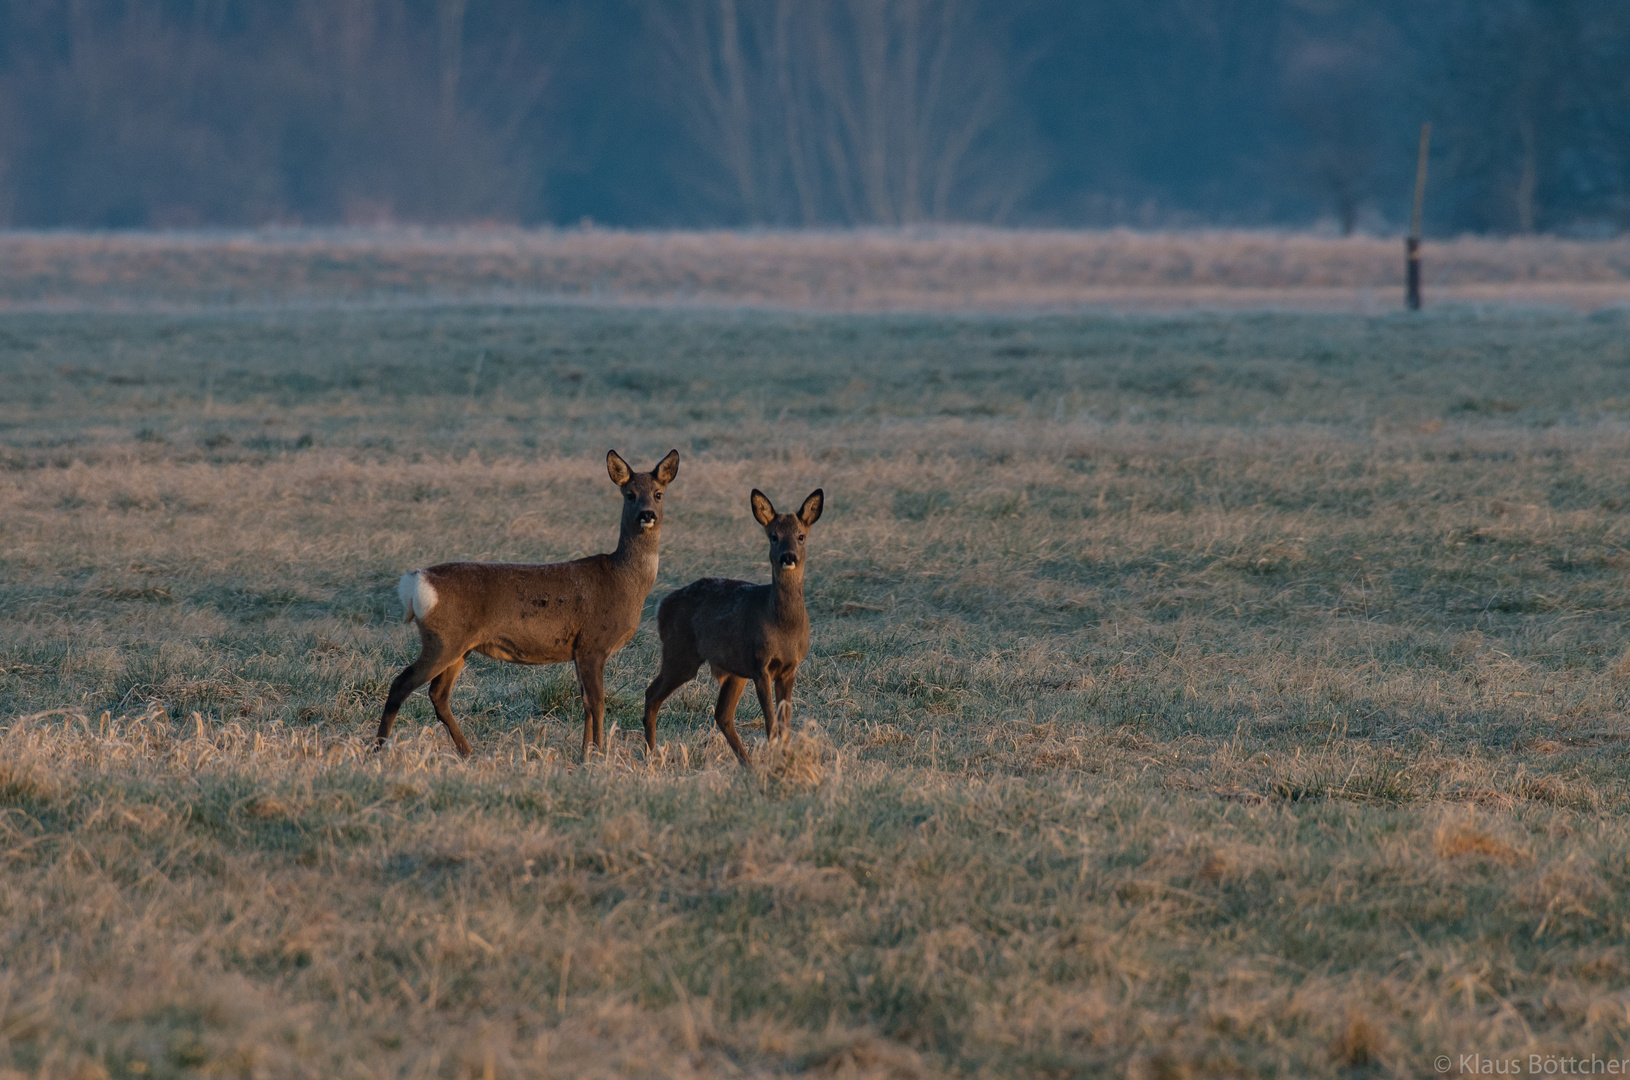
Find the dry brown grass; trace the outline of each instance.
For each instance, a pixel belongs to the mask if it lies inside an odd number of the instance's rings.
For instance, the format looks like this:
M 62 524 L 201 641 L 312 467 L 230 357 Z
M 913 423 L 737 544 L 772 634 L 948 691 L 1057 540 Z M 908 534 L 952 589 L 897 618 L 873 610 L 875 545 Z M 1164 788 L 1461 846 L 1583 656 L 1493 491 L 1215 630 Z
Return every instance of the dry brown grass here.
M 1068 309 L 1089 306 L 1134 309 L 1267 307 L 1376 313 L 1401 308 L 1403 260 L 1398 239 L 1259 232 L 1147 233 L 957 229 L 892 231 L 767 233 L 472 230 L 406 230 L 217 234 L 11 234 L 0 238 L 0 302 L 13 308 L 294 303 L 370 302 L 477 297 L 492 300 L 576 299 L 605 304 L 737 304 L 844 311 Z M 1587 310 L 1630 303 L 1630 240 L 1592 242 L 1543 237 L 1496 239 L 1465 237 L 1426 244 L 1426 287 L 1431 302 L 1551 305 Z
M 1625 786 L 1630 347 L 1618 316 L 1440 314 L 1420 321 L 1295 316 L 998 320 L 467 307 L 403 311 L 6 317 L 0 337 L 0 1066 L 39 1076 L 1416 1076 L 1438 1055 L 1622 1054 L 1630 1033 L 1630 791 Z M 616 502 L 600 461 L 607 444 L 643 461 L 680 446 L 657 595 L 700 574 L 766 575 L 744 493 L 826 489 L 833 502 L 810 540 L 815 651 L 801 677 L 791 740 L 765 748 L 751 701 L 741 711 L 755 767 L 741 770 L 711 725 L 712 687 L 693 683 L 664 709 L 652 759 L 638 737 L 640 695 L 659 653 L 649 627 L 612 663 L 609 758 L 581 765 L 576 697 L 567 672 L 475 663 L 453 698 L 478 753 L 459 762 L 421 695 L 411 701 L 386 754 L 365 752 L 386 684 L 414 650 L 393 592 L 400 571 L 442 557 L 564 558 L 612 540 Z

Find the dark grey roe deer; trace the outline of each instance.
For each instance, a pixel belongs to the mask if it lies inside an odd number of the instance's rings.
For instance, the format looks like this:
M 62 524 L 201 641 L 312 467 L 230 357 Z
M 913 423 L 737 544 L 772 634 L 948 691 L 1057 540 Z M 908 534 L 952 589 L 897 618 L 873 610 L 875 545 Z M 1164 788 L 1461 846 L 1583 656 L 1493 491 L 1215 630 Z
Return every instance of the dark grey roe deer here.
M 772 581 L 768 586 L 717 578 L 700 579 L 670 594 L 660 603 L 657 623 L 662 646 L 662 669 L 645 693 L 644 729 L 648 751 L 655 748 L 655 720 L 664 701 L 693 677 L 705 662 L 721 687 L 714 714 L 716 723 L 743 765 L 748 758 L 734 725 L 734 713 L 748 681 L 754 683 L 765 722 L 767 739 L 776 738 L 778 721 L 784 730 L 790 730 L 791 698 L 798 668 L 809 649 L 809 622 L 803 596 L 807 533 L 821 516 L 824 498 L 821 488 L 808 495 L 797 514 L 777 514 L 768 498 L 755 488 L 751 494 L 752 512 L 769 537 Z
M 471 651 L 505 661 L 531 665 L 574 662 L 585 706 L 584 751 L 604 747 L 604 672 L 608 658 L 635 636 L 646 597 L 656 580 L 663 492 L 677 475 L 678 453 L 672 450 L 650 473 L 636 473 L 612 450 L 606 465 L 623 498 L 619 544 L 614 552 L 556 564 L 447 563 L 405 573 L 397 586 L 407 620 L 417 624 L 422 644 L 421 655 L 393 681 L 378 728 L 375 747 L 384 745 L 403 700 L 428 681 L 430 701 L 461 755 L 468 756 L 472 750 L 450 709 L 450 695 Z

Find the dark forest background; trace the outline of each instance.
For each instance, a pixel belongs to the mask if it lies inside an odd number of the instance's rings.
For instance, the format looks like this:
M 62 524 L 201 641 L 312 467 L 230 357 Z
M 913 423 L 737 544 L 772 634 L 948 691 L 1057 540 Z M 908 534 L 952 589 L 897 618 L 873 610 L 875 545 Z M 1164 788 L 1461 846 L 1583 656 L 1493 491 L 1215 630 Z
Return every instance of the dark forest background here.
M 561 0 L 0 0 L 0 224 L 16 227 L 186 227 L 391 221 L 816 226 L 937 222 L 1160 227 L 1328 223 L 1343 230 L 1396 228 L 1406 216 L 1420 122 L 1435 124 L 1428 222 L 1433 231 L 1609 233 L 1630 225 L 1630 3 L 1620 0 Z

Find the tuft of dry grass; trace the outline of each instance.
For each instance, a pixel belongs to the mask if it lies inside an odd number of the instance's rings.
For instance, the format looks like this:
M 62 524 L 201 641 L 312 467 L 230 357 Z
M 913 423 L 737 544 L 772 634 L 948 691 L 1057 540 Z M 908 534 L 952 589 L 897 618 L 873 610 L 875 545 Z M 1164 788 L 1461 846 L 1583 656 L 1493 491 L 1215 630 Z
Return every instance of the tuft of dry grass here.
M 1383 1029 L 1376 1024 L 1364 1010 L 1356 1007 L 1350 1009 L 1341 1028 L 1332 1043 L 1331 1054 L 1336 1064 L 1357 1070 L 1381 1065 L 1388 1049 L 1388 1040 Z
M 971 318 L 470 306 L 410 309 L 5 316 L 0 336 L 0 1068 L 38 1076 L 1410 1076 L 1441 1054 L 1620 1053 L 1630 924 L 1625 571 L 1630 568 L 1630 349 L 1619 314 L 1433 312 L 1418 320 L 1318 316 Z M 459 761 L 422 695 L 411 700 L 385 753 L 368 752 L 385 687 L 415 649 L 393 592 L 401 570 L 445 558 L 556 559 L 602 549 L 614 539 L 616 497 L 601 463 L 607 445 L 644 460 L 679 446 L 655 602 L 699 575 L 768 576 L 745 492 L 827 490 L 833 503 L 810 540 L 813 653 L 801 672 L 790 738 L 766 747 L 752 701 L 738 717 L 755 762 L 743 771 L 714 728 L 706 679 L 671 698 L 649 757 L 640 734 L 641 695 L 660 653 L 649 624 L 611 666 L 607 756 L 579 762 L 580 717 L 571 672 L 474 661 L 453 697 L 478 753 Z
M 1462 818 L 1450 818 L 1440 826 L 1433 837 L 1433 847 L 1440 858 L 1447 860 L 1466 858 L 1481 858 L 1512 865 L 1526 861 L 1527 856 L 1520 846 L 1490 834 L 1475 821 Z
M 786 735 L 765 743 L 762 754 L 753 762 L 762 771 L 767 782 L 796 790 L 813 790 L 828 781 L 837 782 L 841 776 L 841 759 L 821 730 L 812 724 L 807 724 Z

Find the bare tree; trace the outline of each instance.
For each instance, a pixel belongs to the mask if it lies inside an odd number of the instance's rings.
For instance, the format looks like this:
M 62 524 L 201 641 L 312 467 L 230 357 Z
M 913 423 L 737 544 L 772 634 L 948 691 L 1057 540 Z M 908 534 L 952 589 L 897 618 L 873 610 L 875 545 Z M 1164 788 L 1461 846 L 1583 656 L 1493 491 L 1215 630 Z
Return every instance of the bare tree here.
M 821 93 L 829 104 L 829 140 L 835 160 L 854 164 L 838 177 L 855 185 L 855 200 L 872 222 L 901 223 L 949 217 L 954 187 L 963 176 L 967 156 L 976 139 L 995 124 L 1003 87 L 995 56 L 980 47 L 971 4 L 957 0 L 898 0 L 889 4 L 858 0 L 834 0 L 813 27 Z M 945 76 L 953 63 L 959 66 L 959 81 L 954 87 Z
M 1335 211 L 1343 236 L 1352 235 L 1362 205 L 1373 196 L 1383 141 L 1379 124 L 1381 75 L 1378 54 L 1385 53 L 1373 42 L 1340 44 L 1306 43 L 1294 53 L 1283 79 L 1288 110 L 1308 142 L 1298 161 L 1304 177 Z
M 793 65 L 804 57 L 794 46 L 794 16 L 797 10 L 796 0 L 776 0 L 774 39 L 774 63 L 776 74 L 776 94 L 781 106 L 788 166 L 797 201 L 800 223 L 807 227 L 820 221 L 821 187 L 818 149 L 807 142 L 815 132 L 813 105 L 809 98 L 809 79 Z
M 670 84 L 684 89 L 677 101 L 683 118 L 698 143 L 708 148 L 727 176 L 732 198 L 748 221 L 763 220 L 765 214 L 757 168 L 764 155 L 757 130 L 760 104 L 764 101 L 765 64 L 757 52 L 762 43 L 752 31 L 759 28 L 744 24 L 738 0 L 697 0 L 693 3 L 657 5 L 650 13 Z M 749 19 L 758 12 L 758 6 L 747 0 Z
M 452 123 L 456 115 L 459 101 L 459 89 L 462 66 L 464 29 L 467 0 L 437 0 L 438 24 L 437 51 L 440 67 L 440 87 L 443 123 Z
M 1538 184 L 1538 141 L 1534 123 L 1531 116 L 1525 114 L 1518 117 L 1516 125 L 1519 137 L 1521 164 L 1513 193 L 1514 209 L 1518 232 L 1526 234 L 1534 233 L 1536 226 L 1535 196 Z
M 973 0 L 657 0 L 651 10 L 669 87 L 695 142 L 729 179 L 727 202 L 743 220 L 901 224 L 929 220 L 1002 217 L 1030 183 L 1029 150 L 999 124 L 1008 87 L 1001 42 L 992 39 L 993 18 Z M 1007 135 L 1005 154 L 992 152 Z

